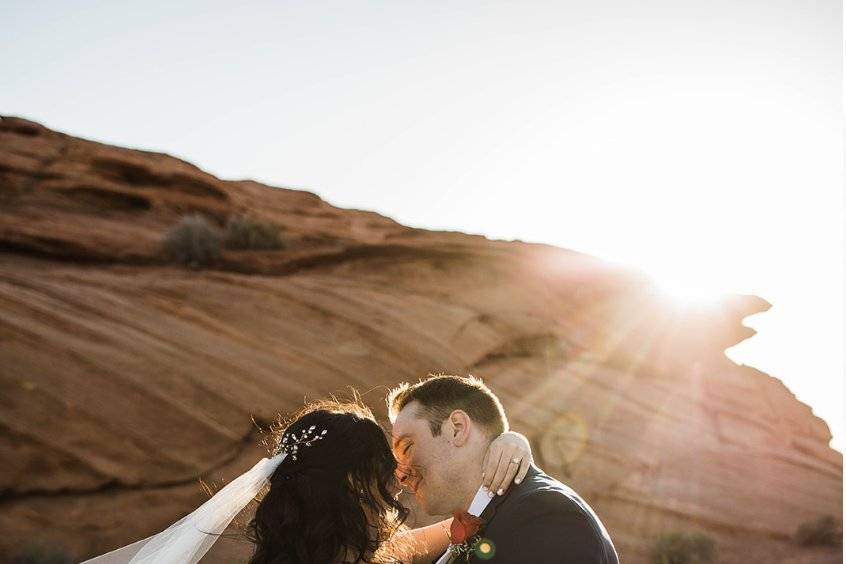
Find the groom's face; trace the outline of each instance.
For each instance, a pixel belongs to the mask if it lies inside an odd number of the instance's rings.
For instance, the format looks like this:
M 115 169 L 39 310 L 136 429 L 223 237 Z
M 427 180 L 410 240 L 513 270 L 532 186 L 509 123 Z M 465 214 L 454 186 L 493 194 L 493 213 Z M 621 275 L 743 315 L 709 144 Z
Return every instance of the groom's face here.
M 414 492 L 417 501 L 426 512 L 432 515 L 445 515 L 453 512 L 454 488 L 454 481 L 449 479 L 457 472 L 454 450 L 447 433 L 442 432 L 437 436 L 433 436 L 427 419 L 418 416 L 419 403 L 411 402 L 399 412 L 393 424 L 392 437 L 393 450 L 398 462 L 397 476 L 404 488 Z

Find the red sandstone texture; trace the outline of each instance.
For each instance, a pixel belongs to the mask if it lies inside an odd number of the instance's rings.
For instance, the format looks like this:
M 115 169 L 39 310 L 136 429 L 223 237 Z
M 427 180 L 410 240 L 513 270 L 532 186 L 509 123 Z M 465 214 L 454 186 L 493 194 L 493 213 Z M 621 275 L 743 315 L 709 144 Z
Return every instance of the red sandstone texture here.
M 481 375 L 503 400 L 513 427 L 532 438 L 538 464 L 582 493 L 604 520 L 625 562 L 647 563 L 654 540 L 665 531 L 701 531 L 717 539 L 721 562 L 841 562 L 841 549 L 803 549 L 789 540 L 799 523 L 828 513 L 842 520 L 842 455 L 829 447 L 830 430 L 776 378 L 726 359 L 723 350 L 755 334 L 740 321 L 770 306 L 755 296 L 729 296 L 709 309 L 684 309 L 664 301 L 641 276 L 580 253 L 544 246 L 408 228 L 376 213 L 338 209 L 307 192 L 271 187 L 250 181 L 223 181 L 169 155 L 120 148 L 71 137 L 19 118 L 0 119 L 0 387 L 0 488 L 0 554 L 10 554 L 28 542 L 42 540 L 83 559 L 155 533 L 206 499 L 199 480 L 218 486 L 253 465 L 263 452 L 255 425 L 310 400 L 356 387 L 381 418 L 386 388 L 434 372 Z M 279 251 L 226 251 L 217 266 L 194 271 L 169 263 L 161 251 L 163 233 L 188 213 L 201 213 L 220 226 L 232 215 L 247 214 L 278 225 L 288 246 Z M 247 542 L 224 538 L 208 556 L 206 562 L 245 561 L 251 550 Z

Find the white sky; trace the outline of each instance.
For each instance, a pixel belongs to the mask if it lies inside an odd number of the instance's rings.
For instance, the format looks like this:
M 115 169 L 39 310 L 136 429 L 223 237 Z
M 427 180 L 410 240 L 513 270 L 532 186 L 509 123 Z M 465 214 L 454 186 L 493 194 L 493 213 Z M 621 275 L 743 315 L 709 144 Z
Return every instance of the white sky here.
M 338 206 L 376 210 L 409 225 L 550 243 L 637 266 L 684 290 L 756 292 L 775 304 L 771 311 L 747 320 L 760 334 L 730 351 L 730 357 L 779 377 L 833 427 L 836 447 L 843 446 L 843 367 L 842 20 L 840 3 L 832 0 L 517 2 L 157 2 L 7 1 L 0 5 L 0 113 L 26 117 L 72 134 L 116 144 L 169 152 L 224 178 L 252 178 L 274 185 L 308 188 Z

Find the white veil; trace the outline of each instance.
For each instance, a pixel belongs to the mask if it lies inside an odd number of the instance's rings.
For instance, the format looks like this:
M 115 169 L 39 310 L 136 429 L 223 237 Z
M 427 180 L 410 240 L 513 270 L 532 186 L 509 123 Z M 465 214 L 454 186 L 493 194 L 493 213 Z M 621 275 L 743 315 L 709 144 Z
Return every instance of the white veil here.
M 86 560 L 83 564 L 195 564 L 203 557 L 239 512 L 259 493 L 278 466 L 287 456 L 286 451 L 269 458 L 263 458 L 250 470 L 233 480 L 198 508 L 160 533 L 92 559 Z

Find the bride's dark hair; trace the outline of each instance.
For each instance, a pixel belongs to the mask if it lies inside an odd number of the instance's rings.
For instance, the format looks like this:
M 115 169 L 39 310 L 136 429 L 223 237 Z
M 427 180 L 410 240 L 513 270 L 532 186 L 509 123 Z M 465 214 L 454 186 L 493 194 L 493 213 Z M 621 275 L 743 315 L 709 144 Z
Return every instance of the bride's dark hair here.
M 408 515 L 407 510 L 394 499 L 396 462 L 385 433 L 368 409 L 359 402 L 342 402 L 332 400 L 311 403 L 287 421 L 280 420 L 271 428 L 276 452 L 281 450 L 286 436 L 288 455 L 270 478 L 270 488 L 258 505 L 254 517 L 247 526 L 247 536 L 256 546 L 250 564 L 323 564 L 339 562 L 361 563 L 381 561 L 381 555 Z M 298 444 L 295 461 L 291 443 L 304 433 L 323 438 Z

